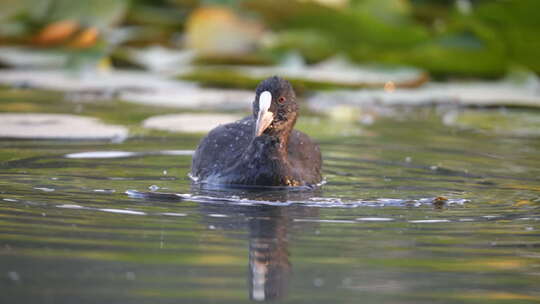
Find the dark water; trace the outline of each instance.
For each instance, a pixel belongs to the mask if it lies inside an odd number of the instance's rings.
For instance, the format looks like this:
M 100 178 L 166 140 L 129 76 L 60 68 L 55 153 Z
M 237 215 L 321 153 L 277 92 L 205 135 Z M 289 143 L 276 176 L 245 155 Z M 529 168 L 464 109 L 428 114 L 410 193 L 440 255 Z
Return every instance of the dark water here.
M 245 303 L 255 300 L 274 300 L 289 303 L 540 303 L 540 142 L 537 138 L 504 136 L 445 127 L 432 115 L 419 115 L 412 118 L 383 120 L 355 135 L 318 136 L 324 156 L 324 172 L 327 182 L 320 190 L 309 192 L 201 192 L 191 188 L 188 175 L 192 151 L 200 138 L 192 136 L 146 137 L 117 144 L 93 142 L 23 141 L 1 140 L 0 148 L 0 303 Z M 125 194 L 127 190 L 149 191 L 149 186 L 158 192 L 181 193 L 182 200 L 165 197 L 145 199 Z M 126 151 L 139 153 L 122 157 L 85 158 L 85 154 L 67 154 L 94 151 Z

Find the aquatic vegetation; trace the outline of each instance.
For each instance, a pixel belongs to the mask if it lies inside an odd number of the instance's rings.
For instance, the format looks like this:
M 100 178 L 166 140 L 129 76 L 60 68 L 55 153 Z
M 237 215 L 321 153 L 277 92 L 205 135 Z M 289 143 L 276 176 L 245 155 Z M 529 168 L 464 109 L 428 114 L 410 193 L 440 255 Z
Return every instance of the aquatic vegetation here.
M 311 64 L 343 53 L 356 62 L 410 65 L 424 69 L 437 77 L 457 76 L 494 78 L 502 76 L 515 65 L 523 66 L 535 72 L 540 70 L 538 34 L 538 2 L 534 0 L 504 1 L 404 1 L 400 0 L 324 1 L 247 0 L 243 1 L 158 1 L 80 1 L 76 4 L 63 0 L 48 1 L 6 1 L 0 2 L 0 40 L 15 45 L 37 46 L 70 55 L 69 65 L 75 66 L 101 62 L 111 54 L 115 57 L 114 64 L 134 66 L 129 59 L 121 55 L 123 46 L 137 47 L 158 44 L 176 48 L 186 46 L 199 51 L 197 63 L 234 63 L 267 64 L 277 63 L 291 51 L 297 51 Z M 3 63 L 9 66 L 14 64 L 8 61 Z M 186 39 L 178 39 L 185 34 Z

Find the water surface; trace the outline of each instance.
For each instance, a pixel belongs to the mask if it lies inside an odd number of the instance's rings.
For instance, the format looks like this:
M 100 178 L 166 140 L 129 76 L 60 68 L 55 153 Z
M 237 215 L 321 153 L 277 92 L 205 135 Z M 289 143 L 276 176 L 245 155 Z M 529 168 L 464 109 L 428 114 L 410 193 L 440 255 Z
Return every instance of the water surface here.
M 399 118 L 383 119 L 368 127 L 352 126 L 355 131 L 341 134 L 314 134 L 322 147 L 326 184 L 316 191 L 266 192 L 208 192 L 192 189 L 188 176 L 191 154 L 201 136 L 174 135 L 133 137 L 124 143 L 0 140 L 0 303 L 243 303 L 273 299 L 285 303 L 540 303 L 540 142 L 537 137 L 518 137 L 445 126 L 434 112 L 428 111 Z M 125 193 L 129 190 L 167 192 L 181 195 L 146 199 Z

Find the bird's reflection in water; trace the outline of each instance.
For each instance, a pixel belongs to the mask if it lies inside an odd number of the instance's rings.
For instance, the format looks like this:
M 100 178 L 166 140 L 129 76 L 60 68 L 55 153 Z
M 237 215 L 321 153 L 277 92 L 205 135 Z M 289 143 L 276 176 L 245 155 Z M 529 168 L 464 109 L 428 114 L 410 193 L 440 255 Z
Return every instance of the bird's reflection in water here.
M 315 223 L 305 222 L 294 222 L 294 218 L 318 217 L 318 209 L 297 204 L 288 206 L 260 205 L 247 205 L 249 206 L 230 204 L 223 205 L 207 204 L 201 204 L 200 207 L 203 214 L 225 214 L 229 217 L 215 217 L 209 216 L 205 217 L 207 224 L 212 225 L 217 229 L 228 230 L 247 230 L 249 238 L 249 263 L 248 282 L 250 299 L 258 301 L 273 300 L 283 298 L 287 295 L 288 284 L 292 273 L 292 266 L 289 259 L 290 253 L 288 247 L 292 236 L 297 233 L 316 230 Z M 250 200 L 262 200 L 275 202 L 302 201 L 314 196 L 314 192 L 300 192 L 274 191 L 270 192 L 250 191 L 239 193 L 240 197 Z M 198 194 L 217 197 L 228 193 L 203 192 L 199 190 Z M 247 221 L 239 220 L 239 216 L 248 220 Z
M 282 207 L 271 207 L 266 210 L 266 216 L 253 217 L 248 220 L 249 240 L 249 273 L 248 280 L 250 292 L 250 298 L 256 300 L 276 299 L 285 296 L 291 271 L 291 265 L 289 261 L 288 240 L 288 222 L 290 219 L 286 208 Z

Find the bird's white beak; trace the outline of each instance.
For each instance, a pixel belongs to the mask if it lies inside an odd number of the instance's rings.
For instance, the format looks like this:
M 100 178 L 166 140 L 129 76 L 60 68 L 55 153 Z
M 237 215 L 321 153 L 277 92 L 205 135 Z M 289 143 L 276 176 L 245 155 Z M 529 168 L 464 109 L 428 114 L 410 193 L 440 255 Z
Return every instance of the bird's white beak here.
M 269 127 L 272 122 L 274 117 L 273 113 L 269 111 L 272 99 L 272 95 L 269 91 L 265 91 L 260 94 L 259 99 L 259 111 L 257 117 L 255 132 L 255 136 L 259 136 Z

